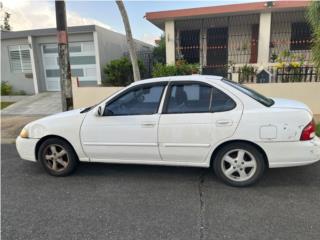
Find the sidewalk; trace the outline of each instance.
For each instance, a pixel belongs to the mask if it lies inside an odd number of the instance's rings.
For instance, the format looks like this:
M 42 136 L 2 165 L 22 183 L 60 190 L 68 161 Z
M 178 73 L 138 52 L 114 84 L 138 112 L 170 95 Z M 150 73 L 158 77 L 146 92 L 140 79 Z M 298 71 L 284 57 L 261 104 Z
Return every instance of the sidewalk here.
M 1 116 L 8 115 L 49 115 L 60 112 L 62 111 L 61 104 L 61 97 L 60 92 L 44 92 L 46 93 L 41 93 L 33 96 L 25 97 L 19 101 L 7 107 L 1 111 Z
M 60 92 L 46 92 L 31 96 L 25 96 L 20 99 L 11 99 L 17 101 L 17 102 L 7 107 L 1 111 L 1 143 L 14 143 L 16 138 L 19 134 L 22 128 L 28 123 L 35 120 L 43 117 L 47 115 L 51 115 L 62 111 L 61 106 L 61 97 Z M 1 100 L 5 100 L 9 101 L 9 99 L 4 99 L 4 95 Z

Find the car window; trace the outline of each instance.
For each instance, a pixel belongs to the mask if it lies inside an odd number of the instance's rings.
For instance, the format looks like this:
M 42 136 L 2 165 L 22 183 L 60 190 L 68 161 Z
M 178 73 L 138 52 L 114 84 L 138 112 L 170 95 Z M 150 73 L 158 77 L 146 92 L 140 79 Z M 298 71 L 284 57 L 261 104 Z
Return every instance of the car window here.
M 235 108 L 236 106 L 236 105 L 235 101 L 226 94 L 220 90 L 216 88 L 213 87 L 213 94 L 212 99 L 211 108 L 213 112 L 222 112 L 231 110 Z
M 178 83 L 171 85 L 171 88 L 167 105 L 167 113 L 192 113 L 209 112 L 210 110 L 211 91 L 212 87 L 204 85 L 195 83 L 196 84 L 180 84 Z
M 128 91 L 123 94 L 115 100 L 113 101 L 105 107 L 104 115 L 111 115 L 115 116 L 124 115 L 145 115 L 157 113 L 163 91 L 165 86 L 163 85 L 155 85 L 151 86 L 134 87 L 134 89 Z
M 267 107 L 273 106 L 274 102 L 272 99 L 268 98 L 257 92 L 245 86 L 235 82 L 225 79 L 223 79 L 224 82 L 229 85 L 233 87 L 243 93 L 257 101 Z

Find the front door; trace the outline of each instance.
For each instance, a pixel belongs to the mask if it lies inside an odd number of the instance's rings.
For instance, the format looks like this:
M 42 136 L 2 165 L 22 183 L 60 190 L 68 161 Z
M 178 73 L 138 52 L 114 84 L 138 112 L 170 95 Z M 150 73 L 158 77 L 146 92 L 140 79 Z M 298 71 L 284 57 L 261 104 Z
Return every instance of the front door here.
M 104 112 L 104 116 L 96 116 L 93 112 L 89 112 L 84 121 L 81 130 L 81 139 L 84 150 L 89 157 L 91 161 L 102 162 L 133 162 L 147 163 L 150 161 L 160 161 L 157 138 L 158 138 L 157 132 L 160 115 L 158 114 L 158 110 L 162 96 L 166 83 L 157 83 L 155 84 L 145 84 L 130 88 L 113 99 L 106 104 Z
M 213 147 L 222 140 L 231 136 L 234 132 L 241 117 L 242 111 L 242 106 L 241 101 L 237 102 L 222 91 L 208 84 L 197 82 L 177 82 L 170 85 L 163 114 L 161 116 L 159 124 L 159 147 L 162 160 L 174 163 L 181 163 L 185 165 L 191 164 L 206 165 L 208 157 L 211 152 Z
M 226 27 L 220 27 L 218 28 L 209 28 L 207 31 L 207 63 L 208 69 L 204 70 L 213 75 L 224 76 L 225 78 L 227 74 L 228 54 L 228 28 Z

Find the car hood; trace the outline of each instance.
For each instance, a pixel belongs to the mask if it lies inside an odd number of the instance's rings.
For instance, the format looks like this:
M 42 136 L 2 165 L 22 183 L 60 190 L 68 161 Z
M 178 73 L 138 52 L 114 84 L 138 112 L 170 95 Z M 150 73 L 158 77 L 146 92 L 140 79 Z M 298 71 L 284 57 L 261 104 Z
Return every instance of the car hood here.
M 274 104 L 270 107 L 275 108 L 288 108 L 299 109 L 303 109 L 309 111 L 311 114 L 311 111 L 309 107 L 305 104 L 301 102 L 295 100 L 280 98 L 272 98 L 272 99 L 274 102 Z
M 81 114 L 82 109 L 75 109 L 77 110 L 72 110 L 64 112 L 59 113 L 39 119 L 28 124 L 24 128 L 28 130 L 30 138 L 40 138 L 46 135 L 51 134 L 62 136 L 69 131 L 75 132 L 79 129 L 84 118 L 87 114 Z
M 49 120 L 53 119 L 62 118 L 68 117 L 81 114 L 81 111 L 85 109 L 83 108 L 79 109 L 71 110 L 68 111 L 57 113 L 43 118 L 39 119 L 40 121 L 43 120 Z

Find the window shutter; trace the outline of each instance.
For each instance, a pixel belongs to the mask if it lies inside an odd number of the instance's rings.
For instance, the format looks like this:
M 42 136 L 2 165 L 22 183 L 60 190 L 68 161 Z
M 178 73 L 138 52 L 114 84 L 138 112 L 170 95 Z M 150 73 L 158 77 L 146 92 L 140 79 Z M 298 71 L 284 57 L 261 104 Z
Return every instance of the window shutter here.
M 28 45 L 19 45 L 17 46 L 10 46 L 9 49 L 9 53 L 11 70 L 14 72 L 32 72 L 31 61 L 30 53 Z
M 22 71 L 22 69 L 20 57 L 20 52 L 18 51 L 10 51 L 10 60 L 11 70 L 14 71 Z
M 30 51 L 28 50 L 21 50 L 21 54 L 22 66 L 23 72 L 30 72 L 32 70 L 31 65 Z

